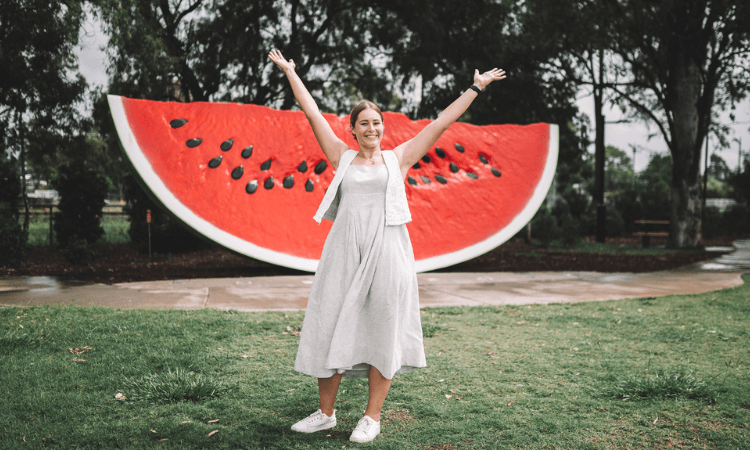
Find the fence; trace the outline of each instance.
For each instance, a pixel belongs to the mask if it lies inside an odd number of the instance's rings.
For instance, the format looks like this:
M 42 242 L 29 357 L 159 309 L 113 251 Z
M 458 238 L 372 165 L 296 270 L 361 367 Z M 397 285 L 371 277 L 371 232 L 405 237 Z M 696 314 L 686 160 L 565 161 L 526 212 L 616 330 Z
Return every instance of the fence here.
M 53 213 L 59 211 L 56 204 L 47 204 L 45 205 L 33 205 L 29 211 L 29 217 L 31 226 L 30 235 L 30 244 L 43 245 L 43 243 L 35 241 L 31 235 L 35 233 L 40 233 L 41 223 L 48 222 L 48 231 L 46 231 L 50 247 L 54 245 L 54 219 Z M 123 212 L 122 206 L 105 206 L 102 211 L 103 217 L 103 223 L 112 219 L 121 219 L 128 218 L 127 214 Z M 25 210 L 19 210 L 19 221 L 22 222 L 25 218 Z

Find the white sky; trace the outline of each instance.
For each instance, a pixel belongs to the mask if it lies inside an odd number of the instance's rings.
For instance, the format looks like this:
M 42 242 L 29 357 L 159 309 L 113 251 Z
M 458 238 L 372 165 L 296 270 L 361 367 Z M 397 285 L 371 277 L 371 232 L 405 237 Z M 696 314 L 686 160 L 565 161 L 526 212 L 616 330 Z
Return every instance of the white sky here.
M 650 152 L 667 153 L 667 147 L 660 135 L 648 140 L 649 129 L 643 122 L 630 123 L 607 124 L 605 131 L 605 144 L 613 146 L 625 151 L 632 157 L 631 145 L 637 146 L 636 161 L 636 170 L 640 171 L 645 168 L 650 157 Z M 97 85 L 106 87 L 107 82 L 106 67 L 106 55 L 103 49 L 107 42 L 107 35 L 100 29 L 100 24 L 89 15 L 80 38 L 77 52 L 79 60 L 79 70 L 91 86 Z M 722 121 L 730 126 L 733 131 L 728 137 L 731 144 L 731 148 L 715 150 L 712 145 L 715 139 L 709 140 L 709 152 L 713 154 L 716 150 L 732 169 L 737 168 L 739 143 L 734 139 L 742 139 L 742 155 L 747 155 L 750 150 L 750 99 L 746 99 L 739 106 L 735 114 L 736 123 L 732 125 L 728 114 L 722 114 Z M 588 115 L 593 126 L 593 96 L 588 96 L 578 100 L 577 104 L 580 110 Z M 605 121 L 614 121 L 625 119 L 618 109 L 604 108 Z M 651 133 L 656 130 L 652 126 Z M 589 150 L 593 152 L 593 147 Z

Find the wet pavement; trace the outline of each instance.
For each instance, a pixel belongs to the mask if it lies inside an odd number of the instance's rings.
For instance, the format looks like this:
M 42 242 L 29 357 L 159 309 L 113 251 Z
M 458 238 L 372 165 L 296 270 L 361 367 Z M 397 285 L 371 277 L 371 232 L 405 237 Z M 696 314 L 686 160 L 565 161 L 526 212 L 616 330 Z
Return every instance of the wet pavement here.
M 674 270 L 648 273 L 555 272 L 433 273 L 418 274 L 421 307 L 466 305 L 470 306 L 595 301 L 707 292 L 742 284 L 741 274 L 750 271 L 750 240 L 734 242 L 735 251 L 715 259 Z M 82 306 L 101 306 L 123 308 L 228 309 L 244 311 L 271 310 L 299 310 L 305 308 L 314 275 L 267 277 L 176 280 L 126 283 L 111 285 L 84 285 L 73 282 L 61 282 L 52 277 L 37 277 L 0 279 L 0 306 L 23 306 L 53 304 L 72 304 Z

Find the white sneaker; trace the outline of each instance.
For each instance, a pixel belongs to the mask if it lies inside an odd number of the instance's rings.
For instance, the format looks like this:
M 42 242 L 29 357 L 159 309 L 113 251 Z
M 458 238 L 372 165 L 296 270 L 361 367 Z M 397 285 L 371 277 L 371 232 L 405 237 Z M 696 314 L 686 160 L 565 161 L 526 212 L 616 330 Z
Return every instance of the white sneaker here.
M 335 409 L 332 416 L 326 416 L 319 408 L 316 412 L 292 425 L 291 429 L 298 432 L 306 433 L 310 433 L 335 427 L 337 423 L 335 415 Z
M 358 423 L 351 435 L 350 440 L 355 442 L 364 443 L 372 441 L 380 432 L 380 421 L 377 422 L 368 416 L 364 416 Z

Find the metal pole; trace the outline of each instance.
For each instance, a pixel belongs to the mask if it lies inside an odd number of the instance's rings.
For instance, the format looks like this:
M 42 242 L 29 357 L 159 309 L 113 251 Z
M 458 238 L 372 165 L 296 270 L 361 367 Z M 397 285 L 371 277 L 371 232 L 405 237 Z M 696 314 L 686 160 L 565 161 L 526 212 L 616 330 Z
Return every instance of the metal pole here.
M 632 167 L 632 190 L 636 189 L 635 188 L 635 180 L 636 166 L 635 162 L 636 158 L 636 147 L 635 145 L 631 145 L 632 150 L 633 154 Z
M 604 86 L 603 88 L 604 69 L 603 59 L 604 55 L 603 49 L 600 49 L 598 61 L 599 77 L 598 84 L 594 86 L 594 97 L 596 121 L 595 160 L 595 203 L 597 204 L 596 215 L 596 243 L 606 243 L 606 207 L 604 203 L 605 181 L 604 175 L 605 171 L 605 118 L 602 113 Z
M 709 148 L 709 137 L 707 133 L 706 137 L 705 156 L 705 162 L 703 186 L 703 196 L 702 209 L 705 210 L 706 203 L 707 189 L 707 182 L 709 162 L 708 158 Z
M 148 239 L 149 259 L 151 259 L 152 258 L 151 243 L 151 209 L 147 210 L 147 217 L 148 235 Z
M 50 226 L 49 233 L 49 244 L 51 248 L 53 245 L 53 212 L 54 204 L 50 204 L 49 213 L 49 222 Z

